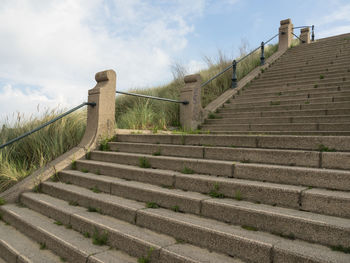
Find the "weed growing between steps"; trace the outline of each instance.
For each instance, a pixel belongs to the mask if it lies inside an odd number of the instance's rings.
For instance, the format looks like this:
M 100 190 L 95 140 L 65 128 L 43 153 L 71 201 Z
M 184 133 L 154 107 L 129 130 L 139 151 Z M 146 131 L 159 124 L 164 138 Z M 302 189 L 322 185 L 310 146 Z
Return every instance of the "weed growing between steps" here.
M 209 196 L 213 197 L 214 198 L 225 198 L 225 195 L 221 193 L 219 193 L 219 184 L 217 183 L 215 183 L 213 189 L 209 192 Z
M 0 198 L 0 206 L 7 204 L 6 203 L 6 201 L 4 199 Z
M 81 172 L 86 173 L 90 172 L 89 171 L 88 169 L 84 168 L 83 169 L 82 167 Z
M 94 212 L 102 214 L 102 210 L 99 208 L 97 208 L 89 206 L 87 210 L 89 212 Z
M 113 139 L 109 138 L 105 138 L 100 141 L 99 150 L 102 151 L 110 151 L 110 147 L 109 142 Z
M 64 224 L 60 221 L 56 221 L 53 223 L 59 226 L 62 226 Z
M 77 165 L 76 160 L 72 160 L 71 167 L 72 170 L 76 170 L 77 169 Z
M 336 246 L 331 246 L 331 248 L 333 251 L 344 252 L 342 253 L 350 254 L 350 247 L 344 247 L 340 245 Z
M 107 244 L 108 239 L 108 235 L 107 231 L 103 231 L 102 233 L 98 233 L 100 232 L 95 228 L 94 232 L 92 236 L 92 240 L 94 245 L 102 246 Z
M 180 212 L 180 210 L 179 206 L 176 205 L 171 208 L 174 212 Z
M 280 101 L 270 101 L 270 105 L 272 106 L 276 105 L 280 105 Z
M 242 225 L 241 227 L 246 230 L 251 231 L 258 231 L 258 229 L 257 228 L 252 226 Z
M 318 146 L 318 150 L 321 152 L 334 152 L 337 150 L 333 148 L 328 148 L 328 147 L 322 144 L 321 144 Z
M 191 169 L 185 166 L 181 171 L 181 173 L 186 174 L 194 174 L 194 170 Z
M 101 190 L 96 186 L 93 187 L 89 189 L 95 193 L 101 193 Z
M 141 168 L 151 168 L 151 165 L 149 161 L 144 157 L 140 157 L 139 159 L 139 163 Z
M 57 172 L 52 176 L 51 177 L 51 181 L 54 182 L 58 182 L 59 180 L 59 176 Z
M 80 204 L 76 201 L 70 201 L 67 203 L 71 206 L 77 206 Z
M 85 238 L 90 238 L 90 233 L 88 232 L 84 232 L 83 235 Z
M 0 192 L 2 192 L 18 182 L 34 171 L 61 155 L 75 146 L 80 142 L 85 131 L 86 123 L 86 110 L 82 110 L 71 114 L 62 119 L 19 141 L 5 148 L 0 150 Z M 24 118 L 22 114 L 18 114 L 17 119 L 12 123 L 6 122 L 0 126 L 0 144 L 4 143 L 27 132 L 56 117 L 64 111 L 60 110 L 52 110 L 46 112 L 39 117 Z
M 151 258 L 152 252 L 155 250 L 153 249 L 155 248 L 151 247 L 148 252 L 146 256 L 141 256 L 143 257 L 138 258 L 138 263 L 149 263 L 151 262 Z
M 44 241 L 43 243 L 39 243 L 40 245 L 40 250 L 45 250 L 46 248 L 46 244 Z
M 160 156 L 161 155 L 161 151 L 159 148 L 159 150 L 153 153 L 152 155 L 155 156 Z
M 159 205 L 157 203 L 153 202 L 147 202 L 146 204 L 146 208 L 150 208 L 155 209 L 159 208 Z

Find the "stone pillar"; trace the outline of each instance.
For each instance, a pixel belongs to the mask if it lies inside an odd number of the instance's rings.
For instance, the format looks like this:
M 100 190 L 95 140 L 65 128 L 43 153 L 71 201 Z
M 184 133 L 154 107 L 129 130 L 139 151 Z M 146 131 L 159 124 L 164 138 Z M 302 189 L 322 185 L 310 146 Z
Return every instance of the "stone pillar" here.
M 109 138 L 114 136 L 115 124 L 115 108 L 116 86 L 116 74 L 114 70 L 106 70 L 95 74 L 96 86 L 88 91 L 88 102 L 95 102 L 96 106 L 93 107 L 89 106 L 87 116 L 87 125 L 86 129 L 85 134 L 80 144 L 82 147 L 83 145 L 96 144 L 102 138 Z
M 303 42 L 301 43 L 309 44 L 310 42 L 310 28 L 308 27 L 304 28 L 301 29 L 300 38 Z
M 197 129 L 199 124 L 201 124 L 203 116 L 202 108 L 201 103 L 201 78 L 199 74 L 195 74 L 193 75 L 189 75 L 184 77 L 185 86 L 180 92 L 180 100 L 190 102 L 186 105 L 180 103 L 180 124 L 184 130 L 193 130 Z
M 280 21 L 279 36 L 279 43 L 278 50 L 283 50 L 288 49 L 291 45 L 291 44 L 293 37 L 293 24 L 291 23 L 291 19 L 285 19 L 287 20 L 282 20 Z

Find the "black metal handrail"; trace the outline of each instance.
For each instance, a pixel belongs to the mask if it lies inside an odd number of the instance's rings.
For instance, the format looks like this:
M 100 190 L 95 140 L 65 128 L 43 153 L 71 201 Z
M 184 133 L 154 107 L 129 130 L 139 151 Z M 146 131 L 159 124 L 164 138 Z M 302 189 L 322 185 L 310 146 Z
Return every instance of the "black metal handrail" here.
M 153 96 L 146 95 L 134 93 L 123 92 L 121 91 L 117 91 L 115 92 L 120 94 L 133 96 L 147 98 L 158 100 L 170 102 L 177 103 L 181 103 L 185 105 L 189 104 L 189 102 L 187 101 L 180 101 L 166 98 L 162 98 Z
M 237 84 L 236 69 L 238 63 L 243 61 L 244 60 L 249 56 L 258 50 L 261 49 L 261 55 L 260 59 L 261 61 L 261 65 L 264 65 L 265 61 L 264 50 L 264 46 L 278 36 L 279 36 L 279 33 L 264 42 L 261 42 L 261 45 L 253 50 L 249 53 L 238 60 L 234 60 L 231 65 L 227 67 L 223 70 L 208 80 L 201 84 L 201 87 L 203 87 L 230 69 L 233 68 L 232 84 L 232 88 L 235 88 Z
M 30 131 L 25 133 L 20 136 L 9 141 L 4 144 L 0 145 L 0 149 L 1 149 L 30 135 L 51 124 L 62 118 L 75 111 L 79 109 L 84 106 L 88 105 L 93 107 L 97 105 L 96 104 L 95 102 L 85 102 L 68 111 L 45 123 L 34 129 Z
M 305 40 L 303 40 L 295 34 L 292 32 L 293 35 L 303 43 L 305 43 Z

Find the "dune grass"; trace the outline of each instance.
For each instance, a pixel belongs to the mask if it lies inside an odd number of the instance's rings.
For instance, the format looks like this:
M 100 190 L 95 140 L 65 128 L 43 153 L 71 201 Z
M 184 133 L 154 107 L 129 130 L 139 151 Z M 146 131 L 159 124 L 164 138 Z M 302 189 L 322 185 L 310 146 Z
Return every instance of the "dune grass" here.
M 179 105 L 174 103 L 165 102 L 123 95 L 116 98 L 116 119 L 117 127 L 123 129 L 149 129 L 153 131 L 168 129 L 171 127 L 179 127 Z M 172 82 L 166 85 L 158 87 L 146 89 L 135 89 L 128 92 L 131 92 L 154 96 L 179 100 L 180 90 L 184 85 L 183 78 L 186 72 L 180 69 L 177 72 L 176 76 Z M 202 106 L 204 107 L 231 87 L 232 69 L 228 71 L 202 88 Z M 208 68 L 199 72 L 202 78 L 202 82 L 204 82 L 227 67 L 233 62 L 220 52 L 216 60 L 205 58 Z M 237 75 L 238 81 L 245 76 L 252 70 L 260 65 L 260 49 L 237 65 Z M 270 45 L 265 47 L 265 58 L 267 58 L 277 51 L 278 45 Z M 241 52 L 241 57 L 245 55 L 248 52 Z
M 0 150 L 0 192 L 4 191 L 34 171 L 78 144 L 83 136 L 86 126 L 86 111 L 82 110 L 71 114 L 41 130 L 15 143 Z M 14 124 L 4 123 L 0 130 L 0 145 L 29 131 L 63 113 L 57 110 L 46 111 L 41 117 L 33 117 L 26 119 L 19 114 Z

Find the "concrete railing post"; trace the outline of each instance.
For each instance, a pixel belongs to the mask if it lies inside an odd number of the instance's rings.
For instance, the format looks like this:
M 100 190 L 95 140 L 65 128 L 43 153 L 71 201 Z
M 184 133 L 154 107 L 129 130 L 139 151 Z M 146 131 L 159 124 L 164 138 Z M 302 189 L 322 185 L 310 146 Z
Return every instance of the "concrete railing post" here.
M 278 50 L 284 50 L 288 49 L 291 45 L 293 37 L 293 24 L 291 23 L 291 19 L 288 19 L 280 21 L 279 36 L 279 43 Z
M 180 92 L 180 100 L 190 102 L 186 105 L 180 103 L 180 124 L 184 130 L 195 130 L 202 121 L 203 115 L 201 103 L 201 78 L 199 74 L 195 74 L 193 75 L 189 75 L 184 77 L 185 86 Z
M 302 41 L 302 43 L 309 44 L 310 42 L 310 28 L 308 27 L 304 28 L 302 28 L 300 32 L 301 32 L 300 34 L 300 38 Z
M 86 130 L 84 137 L 79 145 L 86 145 L 95 144 L 102 138 L 112 137 L 114 135 L 115 123 L 115 108 L 116 86 L 116 74 L 114 70 L 106 70 L 95 74 L 96 86 L 88 91 L 88 102 L 95 102 L 97 106 L 93 107 L 88 107 L 87 121 L 87 125 Z

